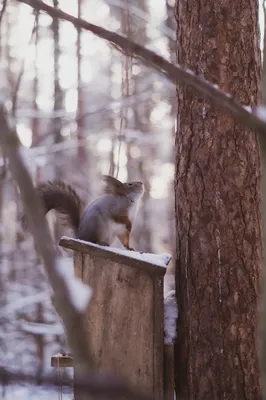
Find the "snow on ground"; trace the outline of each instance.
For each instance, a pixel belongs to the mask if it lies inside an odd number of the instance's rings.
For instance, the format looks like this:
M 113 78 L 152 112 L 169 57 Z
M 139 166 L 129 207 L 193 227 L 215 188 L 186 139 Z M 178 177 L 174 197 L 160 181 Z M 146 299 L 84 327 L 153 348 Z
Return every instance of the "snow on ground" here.
M 0 399 L 7 400 L 12 400 L 16 399 L 23 400 L 58 400 L 59 396 L 58 389 L 57 387 L 54 388 L 41 386 L 21 385 L 15 384 L 17 385 L 9 385 L 5 390 L 4 394 L 0 386 Z M 62 391 L 63 395 L 63 400 L 73 400 L 73 394 L 71 388 L 64 387 Z

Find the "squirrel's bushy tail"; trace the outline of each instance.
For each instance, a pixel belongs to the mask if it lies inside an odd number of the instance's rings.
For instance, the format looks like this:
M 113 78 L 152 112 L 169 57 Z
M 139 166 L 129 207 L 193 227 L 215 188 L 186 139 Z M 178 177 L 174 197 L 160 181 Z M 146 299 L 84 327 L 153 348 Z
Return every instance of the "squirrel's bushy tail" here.
M 49 181 L 40 184 L 36 187 L 36 191 L 43 203 L 46 213 L 53 209 L 57 211 L 63 218 L 63 221 L 69 226 L 76 232 L 79 226 L 80 222 L 81 215 L 83 211 L 83 204 L 81 199 L 72 186 L 67 184 L 60 180 L 53 181 Z M 22 223 L 25 229 L 26 227 L 25 218 L 23 218 Z

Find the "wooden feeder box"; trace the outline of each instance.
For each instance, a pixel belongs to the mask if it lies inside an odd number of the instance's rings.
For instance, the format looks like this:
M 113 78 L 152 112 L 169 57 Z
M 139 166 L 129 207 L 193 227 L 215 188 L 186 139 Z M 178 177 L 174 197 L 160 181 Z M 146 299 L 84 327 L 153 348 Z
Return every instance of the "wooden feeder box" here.
M 173 355 L 172 346 L 164 345 L 164 313 L 163 280 L 166 271 L 166 267 L 170 260 L 170 256 L 163 261 L 158 262 L 154 254 L 154 262 L 150 256 L 145 261 L 145 256 L 134 252 L 130 253 L 119 249 L 99 246 L 94 244 L 69 238 L 63 237 L 59 243 L 63 247 L 74 250 L 74 265 L 75 275 L 92 288 L 93 294 L 86 313 L 92 354 L 95 361 L 97 370 L 119 375 L 136 387 L 140 388 L 155 400 L 173 399 Z M 72 365 L 72 358 L 68 356 L 54 355 L 51 361 L 53 366 L 67 367 Z

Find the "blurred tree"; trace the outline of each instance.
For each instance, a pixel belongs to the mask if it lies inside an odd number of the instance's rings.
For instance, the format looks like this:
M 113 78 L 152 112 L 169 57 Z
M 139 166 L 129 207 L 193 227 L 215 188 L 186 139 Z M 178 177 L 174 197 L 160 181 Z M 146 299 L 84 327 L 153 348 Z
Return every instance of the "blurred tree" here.
M 174 33 L 176 32 L 176 28 L 175 9 L 175 0 L 166 0 L 166 13 L 167 11 L 166 25 L 169 29 L 171 31 Z M 172 62 L 176 62 L 176 47 L 175 42 L 172 38 L 168 36 L 168 45 L 170 56 L 171 63 Z
M 60 36 L 59 24 L 60 24 L 58 19 L 54 18 L 52 22 L 52 26 L 54 42 L 54 101 L 54 110 L 55 114 L 63 109 L 63 94 L 60 83 L 60 41 L 59 34 Z M 54 127 L 53 125 L 54 132 L 54 139 L 55 143 L 59 143 L 62 141 L 62 137 L 61 133 L 62 125 L 61 117 L 54 117 Z M 53 0 L 53 4 L 56 9 L 59 5 L 59 0 Z M 57 178 L 59 178 L 57 170 Z
M 60 24 L 59 19 L 53 18 L 51 27 L 53 34 L 53 43 L 54 47 L 53 52 L 54 74 L 53 78 L 54 82 L 54 102 L 53 106 L 54 116 L 52 124 L 54 143 L 57 144 L 63 141 L 62 130 L 62 120 L 61 116 L 56 114 L 63 112 L 61 111 L 64 110 L 63 99 L 63 91 L 60 84 L 60 60 L 61 56 L 60 39 Z M 61 151 L 57 156 L 55 160 L 55 167 L 53 173 L 54 174 L 53 178 L 60 179 L 64 179 L 64 169 L 62 159 L 64 156 Z M 53 228 L 54 236 L 55 240 L 59 240 L 62 235 L 63 230 L 62 226 L 58 221 L 54 220 L 55 223 Z M 55 8 L 59 7 L 59 0 L 53 0 L 53 4 Z
M 238 124 L 230 117 L 216 111 L 200 96 L 195 96 L 191 90 L 180 86 L 178 90 L 178 128 L 176 136 L 176 174 L 175 191 L 176 197 L 177 251 L 176 280 L 179 310 L 176 363 L 176 382 L 177 398 L 188 399 L 260 399 L 259 379 L 255 341 L 259 272 L 261 256 L 261 242 L 259 200 L 259 186 L 260 164 L 256 136 Z M 178 61 L 184 68 L 189 68 L 221 87 L 223 91 L 231 93 L 240 103 L 253 105 L 257 102 L 260 79 L 260 62 L 258 28 L 258 0 L 226 0 L 222 2 L 216 0 L 190 1 L 179 0 L 176 5 L 178 33 L 177 41 Z
M 131 127 L 137 131 L 141 132 L 143 136 L 150 135 L 150 145 L 145 149 L 141 146 L 142 153 L 140 158 L 131 158 L 132 149 L 134 142 L 128 144 L 128 175 L 130 180 L 137 177 L 136 172 L 137 170 L 145 186 L 145 191 L 143 196 L 142 205 L 139 216 L 140 226 L 139 225 L 140 234 L 138 237 L 138 242 L 137 247 L 144 251 L 151 252 L 152 250 L 150 210 L 150 184 L 149 179 L 152 173 L 152 166 L 149 161 L 155 154 L 155 147 L 152 140 L 152 136 L 150 119 L 150 115 L 153 105 L 153 101 L 149 98 L 141 104 L 137 101 L 135 101 L 132 108 L 133 116 L 131 120 Z M 137 98 L 143 91 L 147 90 L 146 87 L 149 83 L 151 73 L 148 68 L 136 62 L 135 69 L 138 73 L 132 74 L 132 92 Z M 146 46 L 148 42 L 147 29 L 148 25 L 146 20 L 138 18 L 133 14 L 132 18 L 133 22 L 132 36 L 135 41 L 141 45 Z M 142 15 L 146 16 L 147 20 L 149 19 L 149 11 L 147 1 L 139 0 L 135 0 L 130 3 L 142 11 Z
M 77 140 L 82 143 L 78 146 L 78 159 L 79 163 L 81 163 L 83 168 L 85 168 L 86 161 L 87 157 L 87 145 L 83 142 L 86 137 L 86 132 L 84 124 L 84 118 L 81 117 L 84 116 L 85 112 L 84 108 L 84 104 L 81 75 L 82 60 L 81 45 L 82 30 L 79 28 L 77 28 Z M 78 0 L 78 17 L 81 18 L 82 16 L 82 6 L 83 2 L 82 0 Z
M 169 250 L 173 255 L 172 261 L 167 269 L 170 273 L 174 274 L 175 264 L 175 260 L 176 248 L 175 244 L 176 240 L 175 235 L 172 233 L 176 231 L 175 226 L 175 218 L 174 195 L 174 183 L 172 180 L 169 190 L 171 194 L 168 198 L 168 210 L 167 217 L 168 215 L 167 226 L 168 224 L 167 240 L 166 240 L 169 244 Z M 177 59 L 176 50 L 176 43 L 172 36 L 173 35 L 176 36 L 177 26 L 176 27 L 175 8 L 175 0 L 166 0 L 166 11 L 167 17 L 165 23 L 171 33 L 172 31 L 172 35 L 168 35 L 168 43 L 169 57 L 171 62 L 176 63 Z M 176 118 L 177 109 L 176 104 L 176 89 L 172 86 L 167 87 L 165 95 L 167 102 L 171 105 L 170 114 L 174 122 Z M 171 154 L 171 161 L 174 162 L 175 154 L 175 149 L 173 145 L 173 150 Z M 173 127 L 173 137 L 174 135 L 174 125 Z
M 38 113 L 39 109 L 37 101 L 39 84 L 39 80 L 38 59 L 38 54 L 39 36 L 40 38 L 39 31 L 39 17 L 37 14 L 36 18 L 35 33 L 35 39 L 34 46 L 35 50 L 34 59 L 35 61 L 33 85 L 33 92 L 32 107 L 35 112 L 35 115 L 32 119 L 32 146 L 36 146 L 40 144 L 40 126 L 39 119 L 36 115 Z

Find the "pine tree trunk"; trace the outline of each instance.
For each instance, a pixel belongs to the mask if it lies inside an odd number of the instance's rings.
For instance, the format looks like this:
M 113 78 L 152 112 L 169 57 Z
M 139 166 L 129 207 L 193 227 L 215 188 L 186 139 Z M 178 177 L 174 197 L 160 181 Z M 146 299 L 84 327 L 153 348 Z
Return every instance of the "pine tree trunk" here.
M 260 399 L 258 365 L 255 345 L 259 273 L 261 257 L 261 239 L 259 205 L 259 182 L 260 172 L 259 153 L 256 136 L 228 116 L 210 106 L 203 97 L 197 96 L 189 89 L 178 87 L 178 129 L 176 137 L 176 177 L 175 186 L 176 200 L 177 252 L 176 278 L 179 313 L 176 353 L 176 381 L 177 399 Z M 181 0 L 177 3 L 178 53 L 178 62 L 183 66 L 219 85 L 222 90 L 231 93 L 238 101 L 251 106 L 257 102 L 260 71 L 258 24 L 258 0 L 193 0 L 189 2 Z

